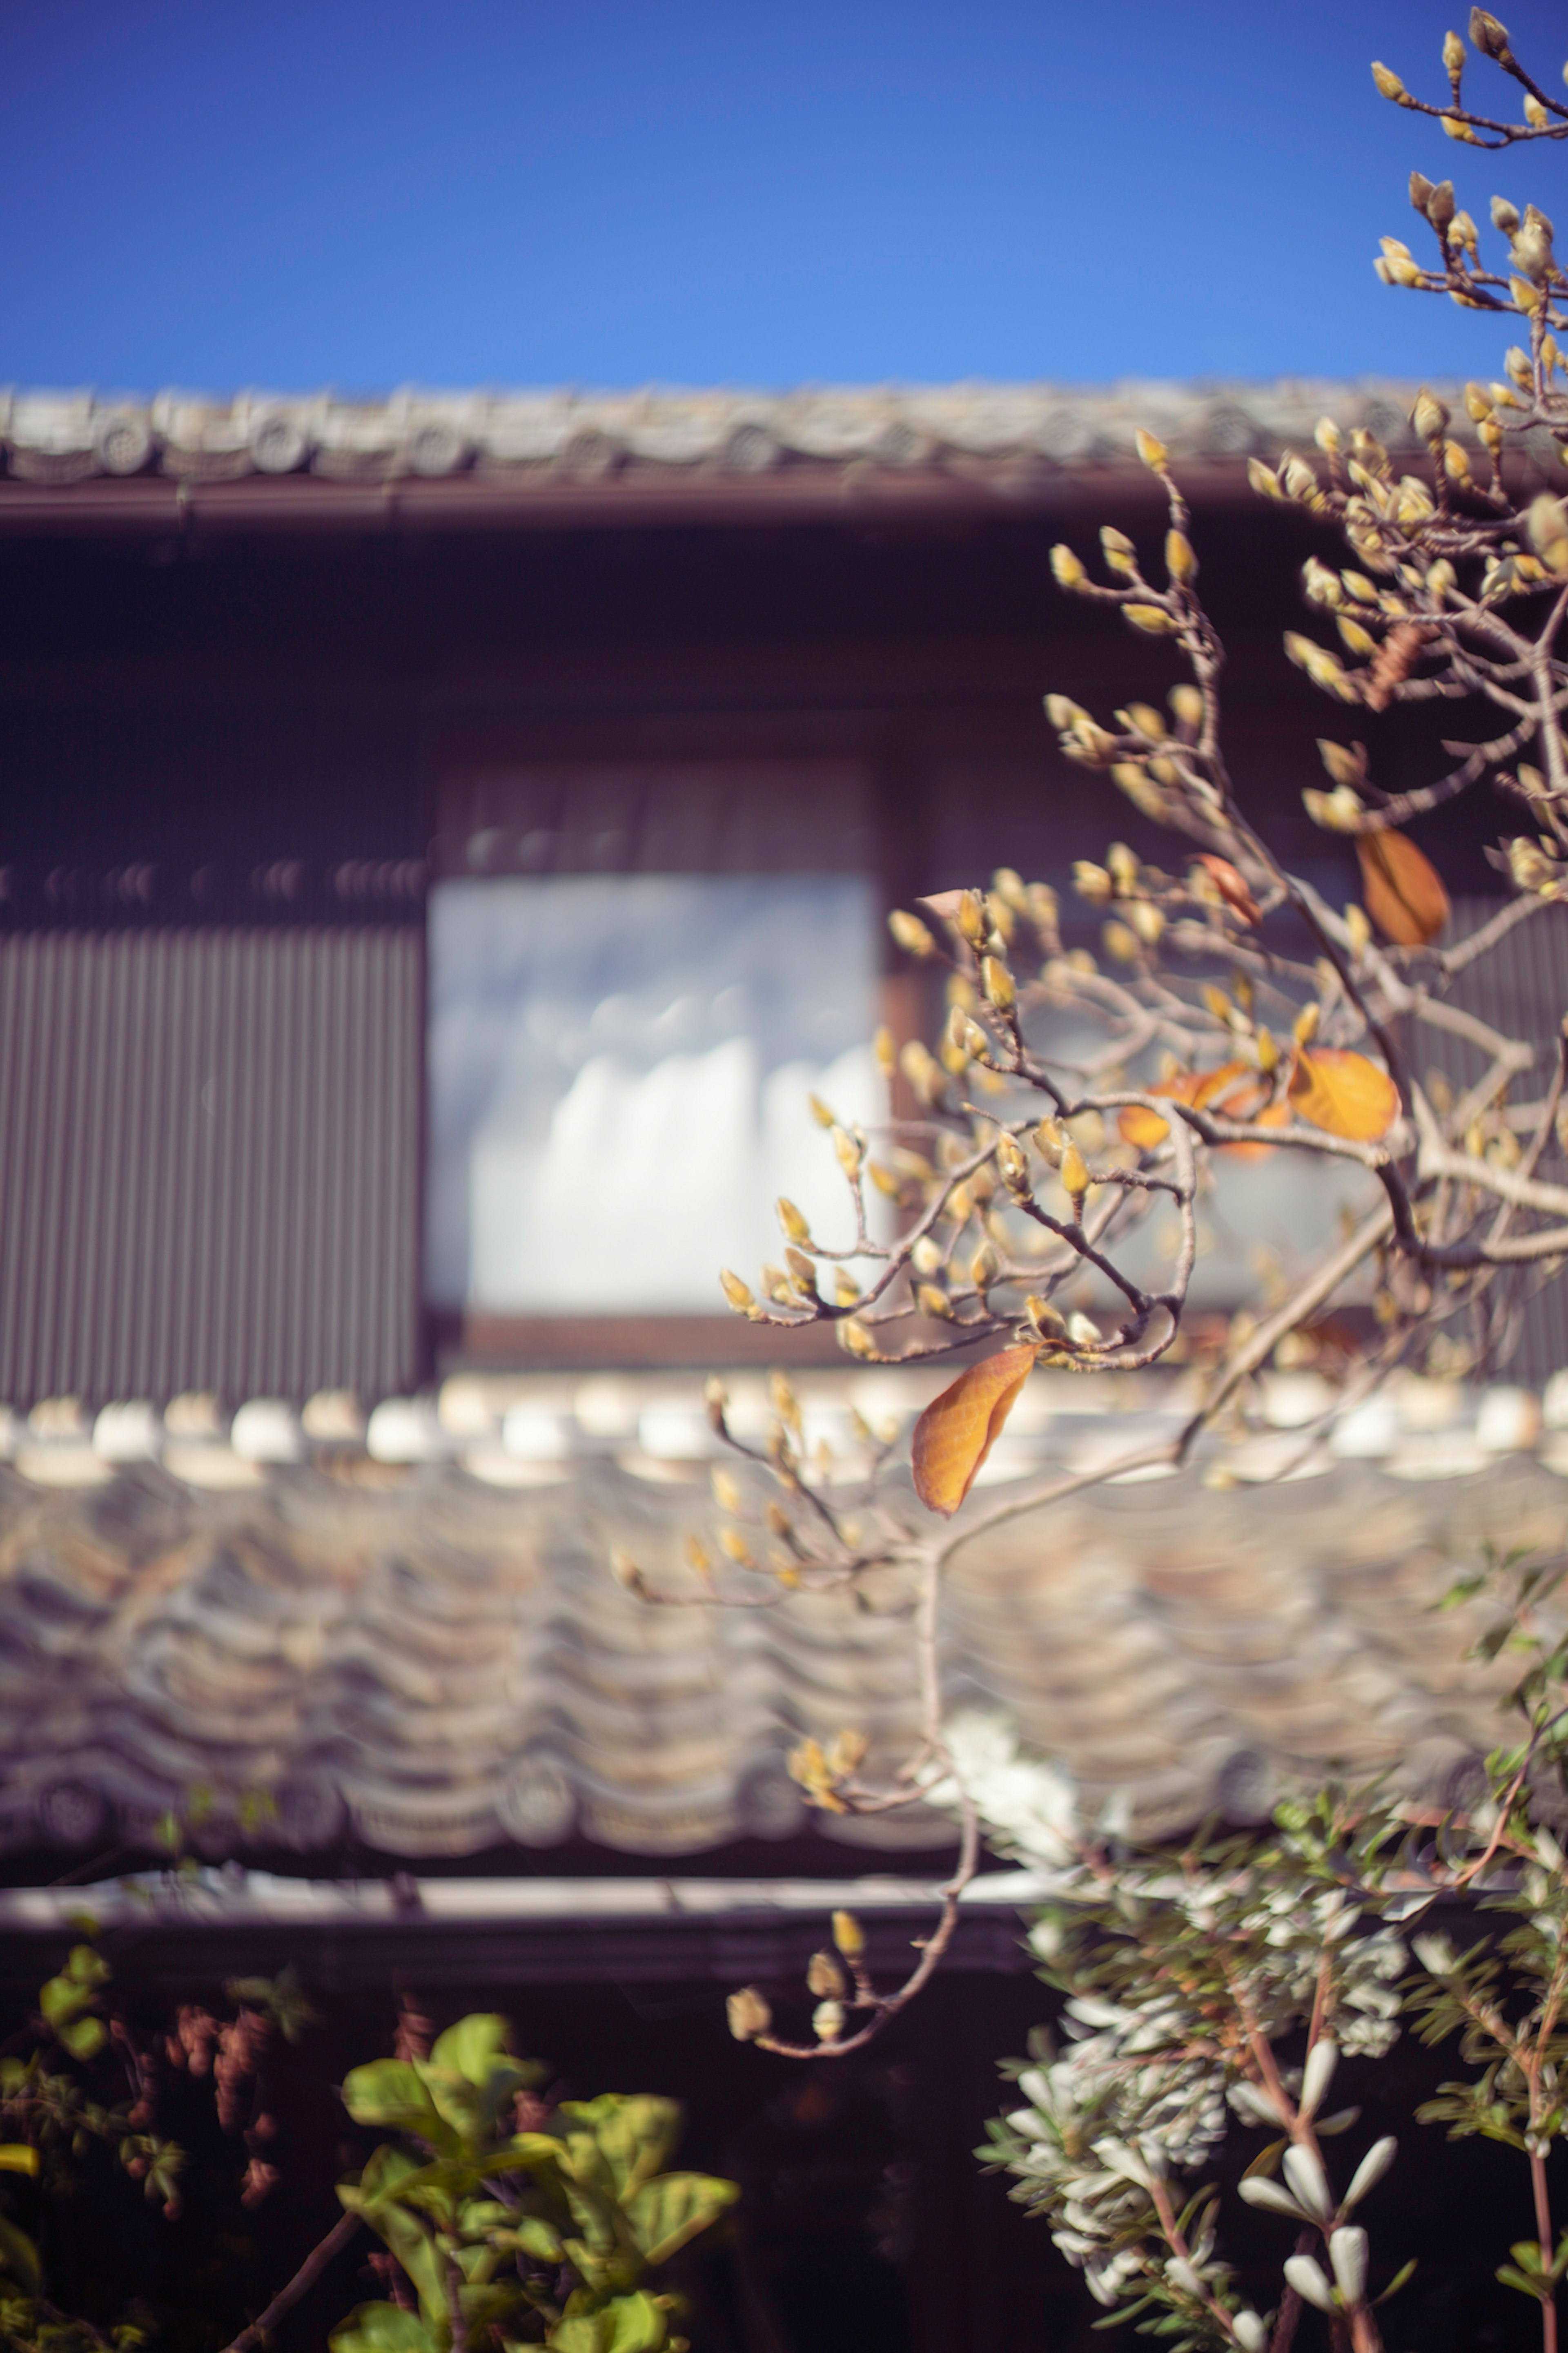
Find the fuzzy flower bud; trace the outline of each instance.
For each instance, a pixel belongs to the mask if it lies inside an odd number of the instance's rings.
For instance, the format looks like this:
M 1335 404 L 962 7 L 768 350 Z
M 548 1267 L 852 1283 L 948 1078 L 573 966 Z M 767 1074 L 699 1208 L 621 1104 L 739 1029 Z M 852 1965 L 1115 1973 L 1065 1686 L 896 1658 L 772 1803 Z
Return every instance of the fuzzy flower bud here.
M 1284 2275 L 1288 2284 L 1306 2302 L 1325 2312 L 1331 2313 L 1336 2309 L 1333 2293 L 1329 2282 L 1317 2262 L 1311 2256 L 1303 2254 L 1288 2257 L 1283 2265 Z
M 1344 2226 L 1330 2234 L 1329 2251 L 1336 2282 L 1348 2303 L 1355 2305 L 1363 2301 L 1366 2287 L 1368 2242 L 1365 2231 L 1357 2226 Z
M 894 910 L 889 916 L 889 927 L 894 941 L 908 953 L 922 958 L 930 957 L 935 953 L 936 942 L 926 925 L 918 916 L 902 910 Z
M 813 1956 L 808 1966 L 806 1980 L 808 1989 L 814 1997 L 823 2000 L 841 2000 L 847 1989 L 845 1976 L 833 1953 L 819 1951 Z
M 852 1966 L 864 1956 L 865 1948 L 864 1932 L 856 1915 L 847 1910 L 840 1909 L 833 1912 L 831 1926 L 833 1940 L 837 1950 Z
M 1165 559 L 1168 575 L 1173 582 L 1186 582 L 1195 577 L 1198 567 L 1194 552 L 1190 542 L 1181 531 L 1173 529 L 1167 533 L 1165 543 Z
M 768 2032 L 772 2025 L 772 2011 L 764 1997 L 755 1986 L 748 1986 L 730 1995 L 727 2003 L 728 2022 L 731 2036 L 738 2042 L 749 2042 Z
M 1073 551 L 1063 543 L 1052 547 L 1050 557 L 1053 575 L 1058 585 L 1066 590 L 1074 591 L 1081 588 L 1087 577 L 1086 568 Z

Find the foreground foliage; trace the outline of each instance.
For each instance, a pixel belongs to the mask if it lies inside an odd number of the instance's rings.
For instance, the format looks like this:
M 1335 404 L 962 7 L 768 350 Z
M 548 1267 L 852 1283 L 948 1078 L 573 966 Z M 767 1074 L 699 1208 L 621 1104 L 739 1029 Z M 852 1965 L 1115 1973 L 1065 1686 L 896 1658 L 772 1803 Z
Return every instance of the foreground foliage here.
M 543 2344 L 568 2353 L 679 2353 L 686 2340 L 669 2333 L 674 2298 L 650 2290 L 646 2281 L 734 2201 L 736 2185 L 712 2177 L 663 2169 L 679 2132 L 678 2104 L 648 2095 L 562 2103 L 544 2127 L 507 2131 L 509 2116 L 542 2072 L 507 2054 L 507 2021 L 478 2013 L 440 2035 L 427 2059 L 384 2060 L 354 2070 L 343 2085 L 344 2105 L 356 2123 L 393 2128 L 399 2137 L 376 2149 L 356 2183 L 340 2186 L 340 2200 L 380 2236 L 413 2286 L 416 2306 L 367 2302 L 331 2337 L 333 2353 L 452 2353 L 453 2348 Z
M 683 2353 L 677 2300 L 658 2276 L 683 2247 L 715 2222 L 739 2194 L 732 2182 L 666 2168 L 681 2126 L 679 2105 L 658 2096 L 609 2094 L 548 2106 L 532 2093 L 545 2070 L 510 2055 L 508 2021 L 491 2013 L 465 2017 L 424 2050 L 426 2022 L 405 2007 L 395 2055 L 353 2069 L 342 2090 L 353 2123 L 389 2133 L 357 2176 L 338 2185 L 342 2218 L 228 2349 L 255 2353 L 342 2251 L 371 2233 L 386 2252 L 373 2259 L 387 2295 L 361 2304 L 332 2330 L 332 2353 L 499 2353 L 547 2345 L 561 2353 Z M 274 2146 L 275 2125 L 264 2104 L 264 2057 L 272 2033 L 296 2040 L 312 2016 L 293 1976 L 234 1982 L 228 2020 L 184 2002 L 166 2035 L 140 2035 L 112 2000 L 110 1968 L 93 1944 L 79 1944 L 41 1993 L 31 2054 L 0 2059 L 0 2126 L 16 2137 L 0 2146 L 0 2169 L 27 2185 L 0 2216 L 0 2346 L 8 2353 L 134 2353 L 163 2342 L 172 2316 L 136 2299 L 107 2330 L 64 2306 L 73 2284 L 46 2252 L 58 2204 L 110 2194 L 96 2154 L 174 2221 L 190 2153 L 156 2128 L 162 2067 L 211 2079 L 219 2126 L 242 2135 L 250 2155 L 238 2193 L 242 2206 L 257 2206 L 279 2182 L 279 2167 L 255 2153 Z

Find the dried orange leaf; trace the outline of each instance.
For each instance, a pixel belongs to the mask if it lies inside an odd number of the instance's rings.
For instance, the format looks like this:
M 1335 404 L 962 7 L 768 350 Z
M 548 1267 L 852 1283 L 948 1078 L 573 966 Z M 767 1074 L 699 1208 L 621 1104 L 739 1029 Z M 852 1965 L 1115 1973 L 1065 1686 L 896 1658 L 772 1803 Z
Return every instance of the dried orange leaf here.
M 927 1509 L 950 1517 L 966 1496 L 1036 1361 L 1037 1350 L 1029 1345 L 1005 1349 L 969 1368 L 926 1409 L 915 1425 L 912 1444 L 912 1467 L 917 1495 Z
M 1409 946 L 1426 944 L 1440 934 L 1449 915 L 1449 900 L 1444 885 L 1425 854 L 1406 837 L 1393 828 L 1356 836 L 1365 911 L 1388 940 Z
M 1213 1103 L 1238 1080 L 1251 1075 L 1247 1065 L 1235 1060 L 1205 1072 L 1179 1071 L 1147 1091 L 1151 1095 L 1184 1102 L 1200 1109 Z M 1141 1105 L 1125 1106 L 1118 1114 L 1118 1127 L 1123 1140 L 1142 1150 L 1154 1147 L 1169 1134 L 1168 1124 L 1157 1113 Z
M 1169 1123 L 1161 1116 L 1142 1105 L 1128 1105 L 1118 1113 L 1118 1129 L 1123 1140 L 1140 1150 L 1152 1149 L 1163 1143 L 1169 1134 Z M 1175 1092 L 1173 1086 L 1167 1084 L 1148 1091 L 1152 1093 L 1169 1096 Z
M 1385 1071 L 1357 1053 L 1330 1049 L 1299 1050 L 1289 1085 L 1289 1100 L 1299 1116 L 1325 1132 L 1349 1140 L 1375 1141 L 1385 1134 L 1400 1113 L 1398 1090 Z
M 1254 1107 L 1262 1095 L 1260 1090 L 1252 1099 L 1233 1101 L 1225 1106 L 1226 1115 L 1250 1124 L 1273 1128 L 1289 1125 L 1292 1107 L 1283 1100 L 1272 1103 L 1263 1103 L 1260 1107 Z M 1232 1159 L 1254 1161 L 1268 1156 L 1275 1147 L 1260 1141 L 1246 1141 L 1219 1145 L 1216 1149 Z
M 1202 853 L 1192 861 L 1205 871 L 1226 902 L 1247 925 L 1257 924 L 1261 919 L 1261 911 L 1243 876 L 1230 861 L 1212 853 Z

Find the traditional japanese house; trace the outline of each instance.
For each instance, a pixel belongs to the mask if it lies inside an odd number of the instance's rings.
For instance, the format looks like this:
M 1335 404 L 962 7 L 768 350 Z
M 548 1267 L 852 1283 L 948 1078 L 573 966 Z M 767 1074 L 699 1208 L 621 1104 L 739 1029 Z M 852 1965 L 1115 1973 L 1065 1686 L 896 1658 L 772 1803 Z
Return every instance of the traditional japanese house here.
M 169 1815 L 213 1869 L 197 1894 L 150 1883 L 128 1936 L 150 1973 L 291 1950 L 343 2000 L 413 1978 L 429 1993 L 516 1986 L 571 2041 L 570 1988 L 620 1985 L 713 2082 L 763 2063 L 722 2042 L 723 1986 L 799 1971 L 846 1877 L 889 1960 L 921 1927 L 949 1833 L 808 1817 L 783 1761 L 793 1738 L 857 1722 L 890 1743 L 912 1706 L 899 1626 L 825 1599 L 769 1615 L 648 1611 L 607 1575 L 611 1542 L 673 1547 L 706 1491 L 701 1372 L 729 1370 L 742 1415 L 771 1362 L 789 1360 L 812 1418 L 831 1432 L 858 1394 L 845 1360 L 725 1315 L 713 1277 L 766 1254 L 774 1193 L 818 1198 L 808 1092 L 870 1112 L 869 1032 L 924 1011 L 887 942 L 888 909 L 1007 864 L 1056 884 L 1114 837 L 1170 855 L 1113 787 L 1060 759 L 1039 704 L 1057 687 L 1103 707 L 1170 683 L 1169 658 L 1058 594 L 1051 543 L 1161 529 L 1157 487 L 1131 452 L 1139 422 L 1168 440 L 1194 503 L 1206 590 L 1232 649 L 1232 757 L 1297 856 L 1342 901 L 1352 874 L 1300 808 L 1324 707 L 1281 653 L 1312 528 L 1249 493 L 1245 460 L 1306 438 L 1325 406 L 1401 445 L 1407 394 L 1379 385 L 687 395 L 0 401 L 0 1826 L 16 1978 L 79 1899 L 26 1890 L 153 1864 Z M 1219 1810 L 1256 1819 L 1285 1765 L 1394 1760 L 1443 1787 L 1492 1736 L 1491 1686 L 1466 1683 L 1447 1620 L 1408 1637 L 1410 1582 L 1495 1526 L 1561 1528 L 1568 1397 L 1533 1398 L 1568 1356 L 1560 1304 L 1532 1308 L 1508 1390 L 1405 1393 L 1309 1483 L 1258 1484 L 1110 1487 L 963 1558 L 952 1582 L 952 1688 L 994 1699 L 1152 1831 Z M 989 2056 L 1034 2013 L 1008 1890 L 961 1937 L 956 1968 L 995 1973 L 985 2018 L 944 1991 L 854 2094 L 877 2119 L 843 2184 L 909 2319 L 859 2321 L 856 2346 L 1002 2343 L 1039 2284 L 1002 2230 L 1005 2201 L 952 2172 L 989 2103 Z M 1488 982 L 1544 1040 L 1556 1032 L 1568 956 L 1558 915 L 1522 929 Z M 1047 1386 L 993 1466 L 999 1477 L 1104 1443 L 1103 1417 Z M 1483 817 L 1460 803 L 1429 820 L 1424 845 L 1471 892 Z M 774 2278 L 735 2343 L 822 2347 Z M 772 2150 L 816 2129 L 746 2076 L 730 2106 Z M 1209 1303 L 1232 1305 L 1250 1271 L 1245 1248 L 1215 1252 Z M 1391 730 L 1384 782 L 1418 780 L 1421 729 Z M 1169 1406 L 1153 1386 L 1105 1409 L 1157 1419 Z M 1311 1208 L 1280 1196 L 1248 1246 Z

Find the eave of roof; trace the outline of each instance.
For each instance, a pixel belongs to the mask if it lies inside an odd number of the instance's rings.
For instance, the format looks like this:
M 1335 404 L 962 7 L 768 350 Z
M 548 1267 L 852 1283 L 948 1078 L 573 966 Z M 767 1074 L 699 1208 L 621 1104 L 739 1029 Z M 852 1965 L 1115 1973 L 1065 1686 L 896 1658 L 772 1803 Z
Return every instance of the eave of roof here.
M 543 525 L 804 518 L 860 506 L 882 515 L 966 512 L 1012 503 L 1069 507 L 1113 484 L 1156 492 L 1138 463 L 1132 437 L 1140 425 L 1157 432 L 1186 470 L 1191 495 L 1212 503 L 1243 489 L 1247 458 L 1309 439 L 1321 414 L 1369 427 L 1391 448 L 1417 448 L 1407 417 L 1414 386 L 1381 380 L 1205 385 L 1139 382 L 1101 389 L 1046 385 L 805 389 L 782 394 L 650 389 L 629 394 L 402 392 L 379 401 L 247 393 L 223 401 L 169 392 L 145 400 L 84 393 L 0 392 L 0 527 L 170 530 L 199 512 L 204 522 L 367 529 L 401 522 Z
M 672 1856 L 798 1831 L 801 1801 L 783 1766 L 792 1741 L 859 1724 L 890 1766 L 915 1737 L 908 1629 L 883 1592 L 868 1615 L 842 1594 L 796 1596 L 775 1609 L 653 1609 L 616 1586 L 606 1563 L 615 1544 L 679 1587 L 685 1536 L 708 1524 L 711 1434 L 691 1391 L 669 1381 L 506 1384 L 468 1378 L 436 1401 L 386 1401 L 362 1434 L 350 1418 L 256 1404 L 223 1423 L 123 1407 L 100 1417 L 96 1440 L 40 1408 L 0 1477 L 0 1843 L 146 1849 L 155 1822 L 197 1785 L 215 1793 L 203 1851 L 338 1852 L 347 1841 L 407 1859 L 554 1845 L 575 1835 L 622 1853 Z M 1148 1833 L 1174 1832 L 1209 1810 L 1265 1810 L 1282 1776 L 1405 1768 L 1435 1793 L 1501 1736 L 1500 1672 L 1467 1663 L 1464 1612 L 1434 1617 L 1426 1606 L 1488 1538 L 1558 1546 L 1568 1441 L 1518 1389 L 1475 1395 L 1417 1382 L 1346 1423 L 1333 1452 L 1295 1424 L 1324 1401 L 1300 1375 L 1266 1390 L 1276 1422 L 1168 1477 L 1093 1489 L 963 1548 L 947 1578 L 946 1673 L 953 1700 L 1002 1704 L 1033 1744 L 1067 1758 L 1094 1805 L 1121 1790 Z M 986 1469 L 1001 1482 L 1103 1460 L 1181 1421 L 1181 1395 L 1168 1384 L 1133 1385 L 1111 1411 L 1084 1412 L 1081 1384 L 1043 1376 Z M 810 1432 L 849 1445 L 853 1373 L 800 1379 Z M 895 1852 L 902 1817 L 823 1828 Z M 766 1415 L 763 1382 L 733 1383 L 736 1416 Z M 928 1819 L 901 1831 L 929 1849 L 945 1827 Z M 263 1790 L 278 1811 L 247 1826 L 247 1800 Z

